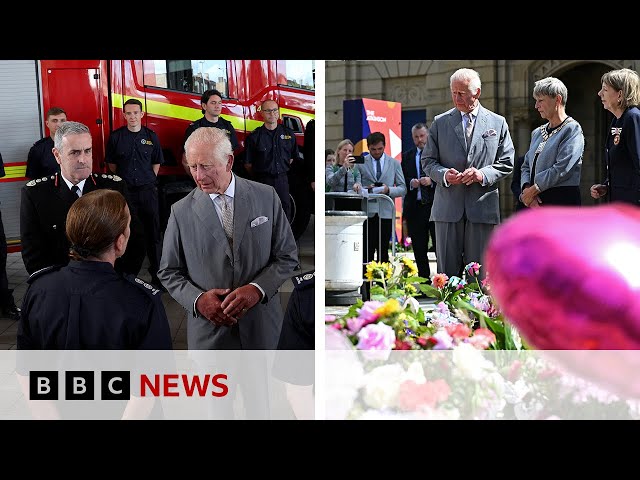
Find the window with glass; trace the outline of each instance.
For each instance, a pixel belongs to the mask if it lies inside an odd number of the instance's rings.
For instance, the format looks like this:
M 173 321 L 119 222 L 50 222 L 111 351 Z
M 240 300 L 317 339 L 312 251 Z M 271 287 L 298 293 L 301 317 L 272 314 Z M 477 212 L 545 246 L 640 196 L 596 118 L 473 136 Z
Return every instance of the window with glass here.
M 208 89 L 216 89 L 222 93 L 224 98 L 228 98 L 228 76 L 226 60 L 145 60 L 144 65 L 144 79 L 145 85 L 192 93 L 201 94 Z
M 286 79 L 286 85 L 292 87 L 315 91 L 315 60 L 285 60 L 277 62 L 280 68 L 284 63 L 284 72 L 277 72 L 284 75 Z

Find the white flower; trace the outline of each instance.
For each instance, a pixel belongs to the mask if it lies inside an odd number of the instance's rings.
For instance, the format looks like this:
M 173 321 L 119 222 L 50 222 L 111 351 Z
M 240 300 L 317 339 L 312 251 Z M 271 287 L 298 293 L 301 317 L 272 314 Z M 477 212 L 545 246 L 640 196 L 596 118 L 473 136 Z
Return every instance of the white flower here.
M 400 384 L 404 381 L 405 373 L 404 369 L 397 364 L 379 366 L 365 375 L 363 380 L 364 390 L 363 398 L 365 403 L 371 408 L 378 409 L 395 406 Z
M 478 350 L 470 344 L 465 343 L 461 343 L 453 349 L 453 362 L 462 376 L 475 381 L 480 381 L 487 375 L 495 370 L 493 363 L 484 358 L 481 350 Z
M 413 297 L 408 297 L 406 301 L 404 303 L 402 307 L 403 311 L 408 306 L 410 306 L 411 311 L 415 314 L 417 313 L 420 308 L 419 302 Z

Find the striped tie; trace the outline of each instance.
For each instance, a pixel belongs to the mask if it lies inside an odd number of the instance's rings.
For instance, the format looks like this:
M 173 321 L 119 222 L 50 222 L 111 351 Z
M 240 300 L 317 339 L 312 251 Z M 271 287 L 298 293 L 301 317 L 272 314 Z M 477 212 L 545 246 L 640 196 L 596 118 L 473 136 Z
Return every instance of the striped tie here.
M 224 194 L 220 194 L 216 199 L 217 199 L 221 208 L 222 214 L 222 220 L 223 228 L 228 239 L 230 246 L 233 247 L 233 207 L 232 200 L 228 196 Z

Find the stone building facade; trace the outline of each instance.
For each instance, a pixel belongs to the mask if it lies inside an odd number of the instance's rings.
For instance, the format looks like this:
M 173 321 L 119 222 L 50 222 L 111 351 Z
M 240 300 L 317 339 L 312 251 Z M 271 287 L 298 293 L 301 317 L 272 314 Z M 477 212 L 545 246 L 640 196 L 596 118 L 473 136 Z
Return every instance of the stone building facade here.
M 638 70 L 640 60 L 412 60 L 394 60 L 380 61 L 327 61 L 325 66 L 326 114 L 325 148 L 334 148 L 343 137 L 343 100 L 367 98 L 401 102 L 403 111 L 422 111 L 429 126 L 435 116 L 453 107 L 449 87 L 449 78 L 456 69 L 464 67 L 478 71 L 482 82 L 481 105 L 505 117 L 509 125 L 517 156 L 525 154 L 528 149 L 532 130 L 544 122 L 535 108 L 532 93 L 534 82 L 550 75 L 562 80 L 568 89 L 567 113 L 581 123 L 586 141 L 580 185 L 584 205 L 592 205 L 595 201 L 589 196 L 589 186 L 604 179 L 603 146 L 612 115 L 603 108 L 597 93 L 601 87 L 600 77 L 607 71 L 624 67 Z M 501 206 L 504 219 L 513 211 L 514 199 L 510 189 L 511 175 L 500 184 Z M 413 144 L 403 145 L 403 150 L 411 148 Z

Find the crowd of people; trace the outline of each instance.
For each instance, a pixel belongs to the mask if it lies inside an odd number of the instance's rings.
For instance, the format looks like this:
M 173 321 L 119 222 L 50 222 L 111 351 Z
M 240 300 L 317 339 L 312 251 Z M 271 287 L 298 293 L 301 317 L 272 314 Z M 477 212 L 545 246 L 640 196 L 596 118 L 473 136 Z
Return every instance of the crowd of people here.
M 17 349 L 172 349 L 169 323 L 161 297 L 165 291 L 188 311 L 187 344 L 192 349 L 313 349 L 314 337 L 308 334 L 307 319 L 295 318 L 313 306 L 313 295 L 304 295 L 305 305 L 301 310 L 299 296 L 292 297 L 292 314 L 284 315 L 277 292 L 299 269 L 298 251 L 288 216 L 287 172 L 294 162 L 301 162 L 294 132 L 279 123 L 279 105 L 273 100 L 264 100 L 260 109 L 266 124 L 248 135 L 241 169 L 235 166 L 240 146 L 232 123 L 221 117 L 222 93 L 209 89 L 201 97 L 203 118 L 190 124 L 185 132 L 183 164 L 196 185 L 190 194 L 173 204 L 163 242 L 160 228 L 157 177 L 164 160 L 160 137 L 143 123 L 144 112 L 141 100 L 128 98 L 121 109 L 126 125 L 113 131 L 106 142 L 105 159 L 107 173 L 93 172 L 93 139 L 88 126 L 68 119 L 63 108 L 52 107 L 45 116 L 50 135 L 35 143 L 28 154 L 27 171 L 30 179 L 21 190 L 20 219 L 21 252 L 29 278 L 21 309 L 16 306 L 6 277 L 6 240 L 2 229 L 1 246 L 0 307 L 4 316 L 18 321 Z M 151 282 L 137 278 L 146 256 Z M 254 174 L 255 182 L 237 174 Z M 298 325 L 305 325 L 304 335 L 298 334 Z
M 403 152 L 401 163 L 384 154 L 385 138 L 380 132 L 373 132 L 366 138 L 369 154 L 362 165 L 355 164 L 353 142 L 349 139 L 340 140 L 335 150 L 326 150 L 326 191 L 356 194 L 377 193 L 393 198 L 403 197 L 403 216 L 421 277 L 431 277 L 428 258 L 429 247 L 436 251 L 437 271 L 450 276 L 461 276 L 463 266 L 471 262 L 483 263 L 483 254 L 493 230 L 501 221 L 498 182 L 513 174 L 511 185 L 516 211 L 549 206 L 581 206 L 580 180 L 585 140 L 580 122 L 567 113 L 568 89 L 559 78 L 547 77 L 535 82 L 532 94 L 536 109 L 545 123 L 532 131 L 528 150 L 517 158 L 506 119 L 484 107 L 480 102 L 482 87 L 478 71 L 461 67 L 450 76 L 450 85 L 453 108 L 436 116 L 429 127 L 423 123 L 414 124 L 411 131 L 414 147 Z M 590 188 L 591 197 L 640 205 L 640 78 L 635 71 L 625 68 L 605 73 L 601 79 L 600 97 L 604 108 L 614 115 L 605 146 L 606 179 Z M 364 263 L 374 260 L 387 261 L 393 211 L 369 200 L 369 216 L 364 229 Z M 481 267 L 480 279 L 487 274 Z

